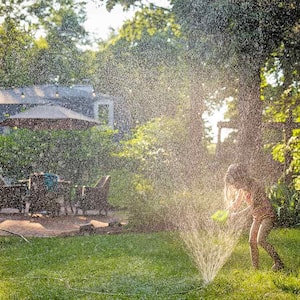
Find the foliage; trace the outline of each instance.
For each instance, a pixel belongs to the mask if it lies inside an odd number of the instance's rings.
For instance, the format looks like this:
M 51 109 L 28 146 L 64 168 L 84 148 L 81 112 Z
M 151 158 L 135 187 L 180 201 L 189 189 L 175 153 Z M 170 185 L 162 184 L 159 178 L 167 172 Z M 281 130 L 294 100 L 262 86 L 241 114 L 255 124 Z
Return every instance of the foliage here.
M 159 30 L 150 35 L 146 28 L 141 28 L 141 38 L 132 41 L 124 32 L 110 40 L 97 54 L 97 61 L 96 66 L 97 70 L 94 75 L 95 87 L 105 93 L 119 97 L 123 100 L 123 109 L 130 111 L 131 123 L 131 128 L 138 124 L 142 124 L 154 118 L 164 116 L 171 116 L 175 114 L 178 107 L 183 106 L 187 102 L 188 96 L 188 83 L 186 75 L 187 70 L 182 58 L 184 54 L 184 50 L 181 38 L 174 35 L 170 28 L 163 30 Z
M 145 31 L 151 36 L 153 36 L 159 32 L 168 32 L 168 35 L 180 36 L 181 34 L 179 25 L 175 23 L 174 15 L 167 9 L 159 7 L 152 6 L 148 7 L 144 7 L 140 10 L 136 12 L 132 20 L 129 20 L 125 22 L 120 30 L 116 40 L 123 38 L 131 42 L 137 41 L 141 39 Z
M 109 130 L 103 131 L 93 128 L 85 131 L 34 131 L 20 129 L 14 130 L 11 134 L 4 136 L 0 136 L 0 147 L 1 155 L 0 162 L 3 174 L 16 180 L 29 176 L 29 172 L 54 172 L 67 180 L 71 180 L 75 184 L 94 184 L 100 175 L 104 175 L 112 166 L 114 159 L 110 159 L 110 155 L 114 150 L 115 146 L 111 139 L 113 132 Z
M 76 237 L 72 238 L 30 238 L 30 244 L 26 243 L 21 239 L 13 237 L 0 237 L 0 243 L 1 271 L 0 298 L 5 299 L 180 299 L 259 299 L 263 298 L 278 299 L 299 299 L 299 247 L 300 231 L 295 229 L 281 229 L 271 233 L 270 238 L 284 259 L 287 266 L 287 272 L 274 273 L 269 271 L 271 260 L 262 252 L 261 258 L 262 262 L 260 271 L 251 270 L 247 238 L 243 237 L 235 249 L 231 257 L 211 284 L 203 286 L 200 275 L 187 254 L 182 243 L 176 234 L 172 233 L 105 235 Z
M 50 83 L 57 82 L 65 84 L 73 84 L 74 81 L 82 83 L 83 79 L 90 78 L 90 71 L 94 68 L 88 69 L 92 64 L 91 56 L 88 51 L 83 55 L 77 46 L 86 44 L 88 42 L 86 33 L 82 24 L 85 20 L 84 2 L 69 0 L 61 1 L 50 0 L 46 1 L 6 1 L 0 4 L 0 16 L 2 16 L 0 23 L 0 31 L 2 47 L 0 47 L 0 80 L 1 86 L 8 87 Z M 43 33 L 43 37 L 38 39 L 36 33 L 38 29 Z
M 46 47 L 39 48 L 36 42 L 35 53 L 31 68 L 31 72 L 36 84 L 46 83 L 55 81 L 61 84 L 73 84 L 75 80 L 80 82 L 89 77 L 87 68 L 93 64 L 92 57 L 88 52 L 83 55 L 79 47 L 87 42 L 86 39 L 87 34 L 83 26 L 85 19 L 85 14 L 81 6 L 73 1 L 59 4 L 56 8 L 52 7 L 48 13 L 41 21 L 46 33 L 44 38 L 46 42 Z M 91 59 L 90 64 L 88 59 Z
M 132 137 L 128 140 L 122 142 L 123 146 L 123 150 L 117 154 L 118 156 L 128 159 L 131 163 L 134 170 L 148 179 L 152 182 L 153 186 L 170 190 L 184 182 L 186 162 L 189 158 L 186 155 L 186 143 L 185 145 L 186 130 L 185 119 L 179 116 L 175 118 L 164 117 L 155 119 L 143 125 L 137 127 Z
M 136 196 L 136 192 L 134 184 L 134 180 L 135 176 L 134 174 L 124 167 L 118 161 L 114 167 L 118 166 L 118 169 L 113 169 L 109 171 L 109 175 L 111 176 L 112 180 L 110 184 L 109 197 L 109 203 L 115 208 L 123 210 L 128 209 L 130 210 L 131 205 L 134 205 L 135 200 Z
M 156 119 L 143 125 L 137 127 L 132 137 L 128 140 L 122 141 L 122 150 L 116 154 L 120 159 L 124 160 L 126 168 L 130 173 L 134 174 L 131 185 L 135 191 L 135 196 L 131 198 L 128 204 L 128 208 L 130 216 L 130 220 L 133 226 L 141 226 L 150 227 L 155 226 L 155 223 L 163 223 L 163 215 L 164 205 L 161 204 L 169 197 L 169 193 L 184 183 L 184 177 L 185 169 L 184 160 L 188 159 L 185 155 L 185 146 L 184 141 L 185 133 L 184 124 L 180 123 L 180 119 L 174 119 L 165 117 Z
M 30 63 L 32 59 L 32 53 L 30 50 L 30 46 L 33 42 L 33 37 L 18 28 L 16 23 L 13 19 L 9 19 L 0 25 L 0 70 L 0 82 L 1 86 L 5 87 L 9 87 L 14 85 L 21 86 L 31 83 L 30 74 Z
M 269 188 L 268 195 L 273 205 L 276 210 L 278 218 L 277 223 L 278 226 L 287 227 L 292 227 L 300 224 L 300 195 L 299 191 L 295 190 L 296 189 L 290 187 L 283 183 L 279 183 Z
M 139 13 L 136 18 L 122 33 L 132 39 L 133 35 L 137 41 L 144 30 L 160 29 L 163 22 L 151 22 L 158 19 L 152 17 L 160 16 L 159 12 L 167 11 L 169 16 L 175 16 L 175 23 L 179 24 L 180 32 L 186 43 L 187 52 L 184 58 L 188 58 L 188 62 L 192 68 L 193 77 L 199 78 L 199 83 L 204 86 L 208 84 L 208 95 L 214 94 L 213 91 L 221 91 L 225 85 L 226 92 L 230 90 L 231 96 L 236 96 L 235 90 L 238 90 L 238 104 L 240 132 L 237 145 L 240 149 L 242 156 L 237 158 L 251 164 L 254 160 L 256 168 L 261 162 L 259 160 L 262 156 L 262 139 L 261 130 L 263 109 L 261 100 L 260 79 L 261 71 L 267 61 L 271 67 L 273 61 L 279 61 L 284 73 L 288 85 L 294 83 L 292 73 L 297 74 L 298 70 L 297 63 L 299 56 L 298 46 L 299 36 L 298 24 L 300 12 L 300 8 L 298 2 L 294 0 L 286 1 L 243 1 L 243 3 L 232 1 L 207 1 L 203 0 L 193 1 L 172 0 L 170 9 L 166 10 L 153 6 L 158 13 L 153 15 L 145 9 L 145 14 Z M 138 0 L 132 1 L 103 0 L 109 9 L 118 3 L 127 8 L 132 5 L 143 2 Z M 194 102 L 198 105 L 192 105 L 192 109 L 201 114 L 201 100 L 198 96 Z M 198 94 L 206 94 L 203 89 Z M 209 83 L 213 82 L 213 87 Z
M 278 48 L 297 23 L 299 16 L 299 6 L 295 0 L 287 1 L 255 1 L 249 0 L 242 3 L 233 1 L 220 1 L 217 3 L 204 0 L 193 1 L 172 0 L 172 9 L 182 27 L 183 32 L 191 35 L 199 53 L 194 55 L 199 55 L 200 59 L 208 55 L 214 60 L 218 60 L 220 63 L 229 62 L 229 66 L 233 72 L 245 70 L 250 74 L 256 73 L 256 68 L 261 67 L 265 60 L 274 50 Z
M 269 79 L 265 78 L 262 85 L 265 110 L 265 120 L 269 122 L 271 121 L 273 125 L 270 130 L 265 130 L 268 137 L 268 143 L 267 147 L 271 149 L 274 160 L 280 162 L 284 170 L 283 176 L 287 179 L 289 184 L 293 184 L 298 190 L 299 175 L 299 157 L 298 153 L 299 145 L 299 129 L 296 129 L 299 121 L 299 105 L 300 95 L 298 86 L 300 77 L 297 63 L 300 52 L 295 50 L 292 55 L 293 61 L 289 57 L 290 64 L 286 65 L 283 61 L 287 51 L 283 45 L 278 51 L 277 57 L 269 61 L 266 67 L 266 75 Z
M 261 69 L 271 55 L 276 55 L 275 51 L 284 45 L 297 41 L 297 34 L 288 34 L 297 30 L 297 23 L 299 19 L 299 4 L 295 1 L 243 1 L 243 3 L 232 1 L 188 1 L 174 0 L 172 10 L 175 15 L 183 33 L 190 39 L 190 58 L 196 62 L 206 61 L 208 65 L 213 65 L 219 70 L 219 65 L 224 67 L 219 74 L 229 74 L 230 78 L 234 75 L 233 83 L 238 90 L 238 101 L 237 105 L 239 116 L 239 132 L 237 144 L 239 150 L 237 159 L 243 161 L 257 169 L 262 162 L 262 137 L 261 133 L 262 123 L 262 103 L 260 97 L 260 79 Z M 297 53 L 297 46 L 292 49 Z
M 201 174 L 195 175 L 192 179 L 189 175 L 189 171 L 191 159 L 187 150 L 188 145 L 186 136 L 187 126 L 186 120 L 180 113 L 174 118 L 158 118 L 137 127 L 130 138 L 121 142 L 122 146 L 121 150 L 116 154 L 123 162 L 124 168 L 131 174 L 132 182 L 130 186 L 135 192 L 127 206 L 130 214 L 130 223 L 134 226 L 150 228 L 163 227 L 169 223 L 166 217 L 168 211 L 173 204 L 174 198 L 174 194 L 180 193 L 184 190 L 190 189 L 190 193 L 195 193 L 195 198 L 198 199 L 199 194 L 196 189 L 207 190 L 207 187 L 216 186 L 220 179 L 215 180 L 214 171 L 208 167 L 201 169 Z M 203 165 L 206 165 L 209 159 L 207 151 L 203 150 L 201 158 Z M 186 199 L 188 202 L 192 199 Z M 199 166 L 194 166 L 195 169 Z
M 291 163 L 291 164 L 288 171 L 295 175 L 294 176 L 294 185 L 296 190 L 300 192 L 300 155 L 299 151 L 300 147 L 299 130 L 299 129 L 294 131 L 294 136 L 290 139 L 288 144 L 287 147 L 290 154 L 292 158 Z
M 21 27 L 25 27 L 31 30 L 43 29 L 47 31 L 53 24 L 59 22 L 59 20 L 64 19 L 63 14 L 57 13 L 68 10 L 69 16 L 68 21 L 63 22 L 64 26 L 69 28 L 79 20 L 84 21 L 85 15 L 84 7 L 85 1 L 61 0 L 39 0 L 33 2 L 29 0 L 7 0 L 0 3 L 0 16 L 4 16 L 4 21 L 13 20 Z M 78 31 L 77 33 L 73 32 L 74 35 L 83 33 Z M 75 19 L 71 17 L 71 14 L 74 18 L 75 14 L 78 16 Z
M 290 112 L 294 120 L 299 121 L 300 116 L 299 115 L 299 110 L 298 105 L 300 97 L 299 89 L 297 85 L 299 84 L 294 81 L 292 84 L 288 85 L 283 78 L 283 82 L 281 83 L 272 85 L 270 84 L 265 86 L 265 113 L 265 117 L 275 122 L 286 122 L 289 117 Z M 294 76 L 293 80 L 300 80 L 300 78 L 296 78 L 299 76 Z
M 107 10 L 110 11 L 116 6 L 114 5 L 121 4 L 124 8 L 125 9 L 129 9 L 130 6 L 135 4 L 135 3 L 139 1 L 135 0 L 101 0 L 98 2 L 105 2 Z

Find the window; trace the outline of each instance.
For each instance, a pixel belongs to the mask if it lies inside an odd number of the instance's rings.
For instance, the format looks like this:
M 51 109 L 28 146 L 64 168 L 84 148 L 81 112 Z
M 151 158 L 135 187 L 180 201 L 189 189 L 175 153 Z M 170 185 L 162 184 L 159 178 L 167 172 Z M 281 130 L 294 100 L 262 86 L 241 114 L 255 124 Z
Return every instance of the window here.
M 101 125 L 105 125 L 110 126 L 113 130 L 114 124 L 114 105 L 113 101 L 106 99 L 102 99 L 100 100 L 95 102 L 94 107 L 94 115 L 95 119 L 99 120 L 101 124 Z

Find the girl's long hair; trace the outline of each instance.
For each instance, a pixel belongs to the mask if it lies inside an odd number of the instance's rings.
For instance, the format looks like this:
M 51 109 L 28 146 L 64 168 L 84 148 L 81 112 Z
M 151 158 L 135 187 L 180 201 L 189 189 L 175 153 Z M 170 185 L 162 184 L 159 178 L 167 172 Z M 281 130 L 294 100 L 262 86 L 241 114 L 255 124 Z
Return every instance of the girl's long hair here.
M 225 174 L 224 179 L 225 186 L 224 187 L 224 197 L 225 207 L 229 207 L 231 203 L 235 200 L 240 190 L 240 188 L 235 188 L 235 184 L 238 183 L 241 187 L 245 188 L 249 187 L 249 184 L 251 179 L 248 173 L 247 167 L 241 164 L 233 164 L 228 167 L 228 168 Z

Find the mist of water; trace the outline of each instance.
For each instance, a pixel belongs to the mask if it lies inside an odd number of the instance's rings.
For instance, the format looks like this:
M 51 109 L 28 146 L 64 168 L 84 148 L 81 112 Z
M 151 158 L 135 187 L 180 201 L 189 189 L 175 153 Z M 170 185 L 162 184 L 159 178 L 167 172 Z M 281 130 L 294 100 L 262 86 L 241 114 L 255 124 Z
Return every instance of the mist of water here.
M 231 255 L 237 243 L 242 232 L 244 231 L 247 218 L 245 216 L 241 216 L 237 219 L 234 220 L 230 219 L 222 222 L 214 221 L 211 217 L 211 213 L 206 210 L 200 209 L 197 203 L 191 201 L 183 203 L 176 203 L 176 214 L 177 226 L 179 230 L 179 234 L 185 244 L 188 251 L 201 275 L 204 285 L 211 283 Z

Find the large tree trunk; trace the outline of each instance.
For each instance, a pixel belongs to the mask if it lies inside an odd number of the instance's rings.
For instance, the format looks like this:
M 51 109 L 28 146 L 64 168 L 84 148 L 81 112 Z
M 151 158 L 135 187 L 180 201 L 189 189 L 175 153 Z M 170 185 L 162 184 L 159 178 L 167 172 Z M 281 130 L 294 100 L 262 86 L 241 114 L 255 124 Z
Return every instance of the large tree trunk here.
M 284 180 L 287 185 L 291 185 L 293 181 L 293 173 L 290 168 L 292 161 L 292 156 L 289 145 L 289 142 L 293 135 L 293 118 L 292 109 L 288 109 L 288 117 L 284 125 L 284 136 L 285 150 L 284 169 Z
M 201 83 L 201 78 L 198 72 L 192 72 L 190 74 L 191 89 L 190 94 L 190 106 L 187 126 L 186 165 L 186 171 L 187 181 L 188 185 L 192 185 L 195 179 L 199 178 L 203 169 L 203 162 L 205 161 L 204 154 L 203 140 L 204 132 L 204 128 L 202 116 L 204 111 L 204 94 Z
M 243 72 L 240 73 L 238 108 L 239 120 L 239 128 L 237 146 L 237 161 L 246 165 L 255 175 L 260 177 L 262 173 L 263 160 L 262 141 L 262 102 L 260 98 L 260 72 L 259 68 L 254 74 L 251 74 L 254 70 L 244 68 Z

